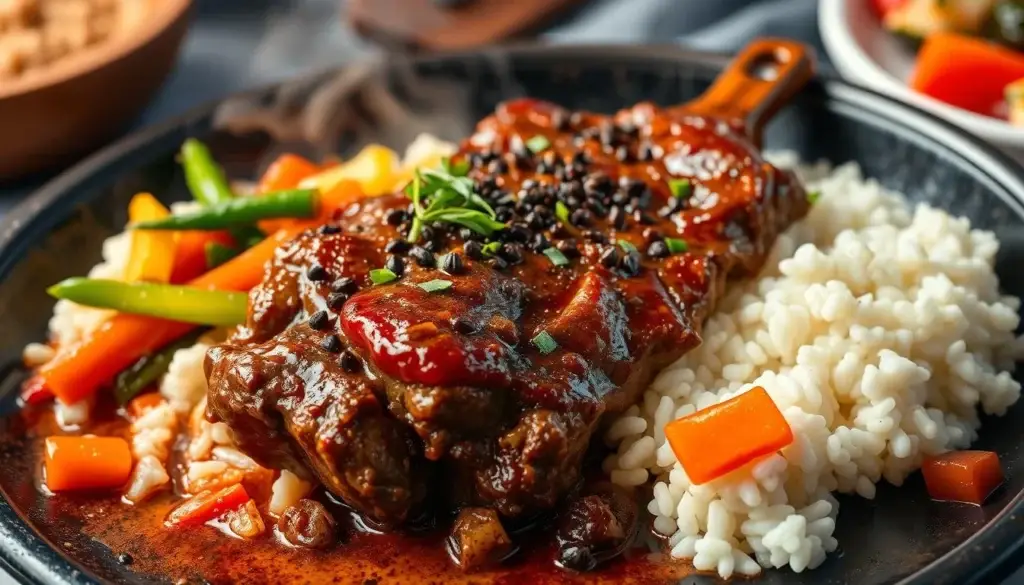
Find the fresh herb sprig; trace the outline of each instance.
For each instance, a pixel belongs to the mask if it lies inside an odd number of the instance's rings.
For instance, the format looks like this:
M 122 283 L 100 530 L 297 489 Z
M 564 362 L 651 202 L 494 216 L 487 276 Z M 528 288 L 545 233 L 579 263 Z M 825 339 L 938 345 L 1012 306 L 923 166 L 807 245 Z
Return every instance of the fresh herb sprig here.
M 491 236 L 495 230 L 504 228 L 505 224 L 496 219 L 496 212 L 486 200 L 474 191 L 474 182 L 464 175 L 467 168 L 463 165 L 454 165 L 449 161 L 442 161 L 442 169 L 424 169 L 418 170 L 407 190 L 414 207 L 414 215 L 407 240 L 413 244 L 419 240 L 423 226 L 435 222 L 454 223 L 470 229 L 485 236 Z

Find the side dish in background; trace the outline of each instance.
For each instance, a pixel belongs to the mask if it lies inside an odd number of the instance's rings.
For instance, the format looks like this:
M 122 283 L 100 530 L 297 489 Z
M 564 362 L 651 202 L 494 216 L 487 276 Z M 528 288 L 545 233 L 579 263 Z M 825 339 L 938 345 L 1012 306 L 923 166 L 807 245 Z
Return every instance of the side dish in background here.
M 1005 119 L 1016 125 L 1024 125 L 1024 0 L 871 0 L 876 12 L 887 30 L 907 38 L 912 45 L 921 45 L 915 70 L 909 83 L 914 90 L 954 106 L 988 116 Z
M 108 41 L 143 22 L 152 0 L 4 0 L 0 5 L 0 83 L 20 76 L 34 69 L 41 68 L 94 46 Z

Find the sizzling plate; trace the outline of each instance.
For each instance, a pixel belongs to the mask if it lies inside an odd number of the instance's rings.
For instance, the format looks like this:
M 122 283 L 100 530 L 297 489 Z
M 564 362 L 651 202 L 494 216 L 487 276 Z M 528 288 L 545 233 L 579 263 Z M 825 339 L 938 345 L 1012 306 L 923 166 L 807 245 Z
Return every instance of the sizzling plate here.
M 551 100 L 569 107 L 609 112 L 641 100 L 678 104 L 702 92 L 725 63 L 723 58 L 667 48 L 553 47 L 528 46 L 353 67 L 235 96 L 174 121 L 136 134 L 92 157 L 43 188 L 0 222 L 0 327 L 2 331 L 0 413 L 13 412 L 21 346 L 43 337 L 52 306 L 43 289 L 60 278 L 83 273 L 100 259 L 100 242 L 124 226 L 127 200 L 137 191 L 148 190 L 169 201 L 188 197 L 173 155 L 186 136 L 206 139 L 231 177 L 255 177 L 272 157 L 285 150 L 316 156 L 334 153 L 350 154 L 363 144 L 376 141 L 401 150 L 421 131 L 458 140 L 500 100 L 525 95 Z M 1024 221 L 1024 173 L 1000 155 L 959 130 L 910 107 L 836 80 L 815 81 L 768 129 L 766 147 L 795 149 L 807 160 L 857 161 L 869 176 L 912 197 L 969 217 L 976 227 L 995 230 L 1003 244 L 996 266 L 1006 291 L 1024 296 Z M 876 501 L 843 498 L 836 536 L 843 547 L 818 570 L 798 576 L 788 571 L 768 571 L 756 582 L 775 585 L 814 583 L 951 583 L 990 582 L 1013 568 L 1012 554 L 1024 550 L 1024 457 L 1017 430 L 1024 421 L 1024 405 L 1017 405 L 1005 418 L 986 421 L 978 447 L 998 451 L 1010 480 L 984 508 L 930 503 L 919 475 L 912 476 L 901 490 L 881 484 Z M 40 524 L 48 509 L 37 504 L 29 472 L 0 473 L 0 559 L 26 582 L 64 585 L 102 582 L 153 583 L 121 566 L 107 548 L 81 535 L 72 524 L 59 521 Z M 687 585 L 715 581 L 698 575 L 684 580 Z M 7 447 L 0 444 L 0 469 L 14 469 L 2 461 Z

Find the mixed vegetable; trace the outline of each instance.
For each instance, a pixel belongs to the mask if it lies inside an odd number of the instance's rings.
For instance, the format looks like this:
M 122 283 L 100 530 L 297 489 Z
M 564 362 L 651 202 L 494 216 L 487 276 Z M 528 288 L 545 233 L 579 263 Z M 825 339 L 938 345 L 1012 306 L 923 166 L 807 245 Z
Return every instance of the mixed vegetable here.
M 957 107 L 985 115 L 1009 119 L 1014 125 L 1024 125 L 1024 95 L 1020 89 L 1024 84 L 1024 0 L 872 0 L 872 5 L 887 29 L 922 45 L 911 85 L 916 91 Z

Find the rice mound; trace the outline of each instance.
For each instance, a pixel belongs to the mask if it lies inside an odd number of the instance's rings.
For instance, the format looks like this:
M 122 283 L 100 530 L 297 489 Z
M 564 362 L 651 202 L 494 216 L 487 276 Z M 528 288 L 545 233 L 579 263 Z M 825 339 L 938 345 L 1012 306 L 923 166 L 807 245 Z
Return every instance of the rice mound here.
M 920 465 L 923 457 L 970 446 L 980 426 L 978 410 L 1001 416 L 1020 396 L 1020 384 L 1009 375 L 1022 346 L 1015 334 L 1020 299 L 1000 294 L 992 263 L 999 245 L 993 233 L 971 229 L 969 221 L 922 204 L 912 208 L 904 198 L 863 179 L 857 165 L 797 167 L 794 155 L 772 156 L 777 164 L 795 169 L 811 191 L 822 193 L 808 217 L 780 237 L 760 278 L 735 289 L 705 325 L 702 344 L 661 373 L 636 405 L 611 424 L 605 439 L 618 450 L 604 462 L 613 482 L 633 487 L 655 478 L 650 509 L 656 530 L 670 538 L 672 557 L 693 559 L 694 567 L 723 576 L 757 574 L 763 568 L 788 566 L 798 572 L 818 566 L 838 546 L 833 534 L 839 505 L 830 492 L 850 493 L 873 499 L 877 482 L 883 479 L 897 486 Z M 704 485 L 692 485 L 666 441 L 663 428 L 668 422 L 757 387 L 764 386 L 793 429 L 796 441 L 779 453 Z

